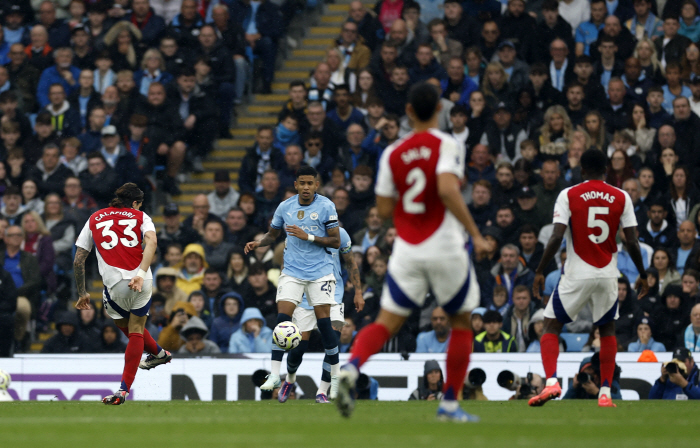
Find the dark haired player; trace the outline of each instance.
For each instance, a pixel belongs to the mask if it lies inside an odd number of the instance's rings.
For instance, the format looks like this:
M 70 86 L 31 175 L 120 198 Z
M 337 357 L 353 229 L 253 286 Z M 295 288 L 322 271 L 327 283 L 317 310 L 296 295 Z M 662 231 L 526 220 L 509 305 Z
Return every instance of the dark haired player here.
M 640 291 L 639 298 L 647 294 L 648 286 L 636 233 L 637 223 L 631 198 L 627 193 L 604 182 L 606 172 L 607 158 L 600 150 L 588 149 L 581 157 L 580 161 L 584 182 L 564 190 L 559 195 L 555 204 L 553 217 L 554 229 L 537 270 L 533 285 L 533 294 L 539 298 L 545 281 L 543 272 L 561 246 L 564 236 L 567 242 L 567 258 L 562 276 L 545 308 L 544 333 L 541 339 L 541 354 L 546 375 L 546 385 L 542 392 L 529 400 L 529 406 L 540 406 L 562 394 L 556 375 L 557 360 L 559 352 L 559 335 L 564 325 L 574 320 L 585 305 L 591 304 L 594 323 L 599 327 L 601 380 L 598 403 L 599 407 L 617 407 L 612 401 L 610 388 L 613 378 L 617 348 L 615 333 L 615 321 L 618 317 L 618 280 L 616 234 L 621 225 L 625 236 L 627 250 L 640 274 L 635 286 Z
M 339 249 L 341 242 L 337 212 L 331 199 L 316 194 L 319 184 L 317 171 L 309 166 L 303 166 L 297 170 L 294 186 L 298 193 L 280 204 L 275 211 L 269 230 L 260 240 L 247 243 L 244 250 L 246 254 L 258 247 L 268 246 L 275 242 L 284 228 L 287 234 L 284 255 L 284 268 L 279 279 L 276 298 L 278 309 L 277 324 L 291 320 L 296 307 L 300 304 L 305 292 L 309 304 L 313 307 L 332 377 L 339 375 L 338 339 L 333 329 L 330 314 L 331 306 L 336 304 L 334 297 L 336 282 L 334 274 L 334 262 L 332 254 L 327 248 Z M 282 385 L 279 374 L 284 352 L 271 341 L 272 349 L 271 372 L 260 390 L 272 390 L 281 386 L 279 393 L 279 401 L 283 403 L 294 389 L 294 384 L 286 382 Z
M 77 249 L 74 262 L 75 277 L 79 299 L 75 305 L 76 309 L 90 309 L 90 296 L 85 289 L 85 260 L 95 244 L 99 270 L 104 284 L 103 306 L 109 316 L 114 319 L 117 326 L 129 339 L 125 354 L 125 364 L 119 391 L 103 399 L 103 403 L 110 405 L 119 405 L 124 403 L 128 395 L 144 350 L 150 354 L 142 364 L 142 368 L 149 369 L 168 362 L 172 359 L 171 354 L 160 347 L 145 328 L 151 301 L 153 278 L 150 268 L 157 246 L 155 227 L 150 217 L 139 209 L 143 204 L 144 194 L 134 183 L 126 183 L 117 190 L 109 207 L 93 213 L 82 230 L 76 242 Z
M 397 231 L 381 301 L 381 311 L 375 322 L 365 327 L 356 338 L 349 362 L 341 369 L 337 402 L 341 415 L 349 416 L 354 408 L 354 390 L 360 367 L 400 329 L 412 311 L 422 306 L 429 288 L 435 295 L 438 303 L 450 316 L 452 331 L 447 353 L 444 395 L 437 413 L 439 419 L 463 422 L 479 420 L 460 408 L 457 399 L 463 384 L 473 340 L 470 311 L 479 305 L 479 287 L 467 253 L 464 228 L 471 236 L 477 255 L 487 252 L 490 246 L 481 235 L 461 196 L 460 184 L 464 171 L 464 156 L 457 141 L 453 137 L 437 130 L 440 97 L 436 88 L 428 83 L 414 85 L 409 94 L 406 113 L 414 124 L 414 131 L 385 150 L 381 157 L 376 188 L 376 203 L 380 216 L 385 219 L 392 218 Z

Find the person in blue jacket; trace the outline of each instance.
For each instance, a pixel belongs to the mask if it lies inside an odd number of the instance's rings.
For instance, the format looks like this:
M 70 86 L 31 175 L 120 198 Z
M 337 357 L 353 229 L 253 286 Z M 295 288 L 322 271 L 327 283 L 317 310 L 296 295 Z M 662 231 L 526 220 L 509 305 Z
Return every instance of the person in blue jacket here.
M 698 368 L 693 359 L 690 350 L 683 348 L 679 348 L 674 351 L 673 361 L 678 361 L 676 372 L 672 373 L 668 372 L 668 363 L 662 365 L 660 378 L 656 380 L 649 393 L 649 399 L 666 399 L 671 400 L 700 399 L 700 392 Z M 684 366 L 686 374 L 684 375 L 682 366 Z
M 209 339 L 218 345 L 222 353 L 228 353 L 231 335 L 241 327 L 241 319 L 245 306 L 243 299 L 238 293 L 230 292 L 221 296 L 220 303 L 220 312 L 219 316 L 215 318 L 212 324 Z
M 574 377 L 573 382 L 562 399 L 598 399 L 600 383 L 600 364 L 599 353 L 595 353 L 592 357 L 588 357 L 583 359 L 580 365 L 579 373 Z M 620 367 L 616 365 L 611 386 L 611 397 L 614 399 L 622 399 L 619 381 L 621 371 Z M 588 381 L 582 382 L 578 380 L 587 375 L 581 375 L 587 373 Z
M 272 330 L 265 325 L 265 321 L 262 314 L 258 308 L 247 308 L 243 313 L 241 319 L 241 325 L 239 329 L 231 335 L 229 346 L 229 353 L 267 353 L 270 349 L 270 341 L 272 337 Z
M 59 84 L 63 86 L 67 97 L 80 87 L 78 81 L 80 74 L 80 70 L 71 64 L 73 53 L 72 49 L 65 47 L 54 50 L 54 57 L 55 65 L 47 68 L 41 73 L 37 87 L 36 98 L 42 108 L 48 105 L 50 101 L 49 96 L 50 87 L 55 84 Z
M 628 346 L 628 352 L 641 352 L 645 350 L 651 350 L 655 352 L 665 352 L 666 350 L 665 345 L 654 340 L 652 336 L 652 328 L 653 324 L 649 318 L 643 317 L 638 321 L 636 328 L 638 339 L 636 342 L 631 342 Z

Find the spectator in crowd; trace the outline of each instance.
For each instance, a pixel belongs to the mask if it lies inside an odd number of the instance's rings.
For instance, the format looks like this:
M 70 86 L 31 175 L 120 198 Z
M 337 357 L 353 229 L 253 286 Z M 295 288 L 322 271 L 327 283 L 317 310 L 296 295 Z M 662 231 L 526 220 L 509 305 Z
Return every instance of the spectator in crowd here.
M 155 283 L 156 289 L 155 293 L 162 295 L 165 299 L 164 308 L 165 312 L 169 314 L 173 309 L 177 302 L 187 302 L 187 294 L 176 286 L 176 281 L 179 276 L 178 270 L 172 267 L 161 267 L 156 273 L 156 279 Z
M 504 323 L 502 328 L 504 332 L 512 335 L 515 340 L 519 352 L 525 352 L 531 342 L 529 339 L 529 321 L 534 314 L 537 306 L 531 299 L 530 288 L 525 285 L 519 285 L 514 288 L 512 296 L 512 304 L 514 305 L 507 310 L 503 317 Z
M 692 252 L 698 253 L 697 252 L 700 248 L 700 243 L 697 239 L 697 232 L 695 227 L 691 221 L 685 220 L 678 225 L 677 237 L 680 245 L 675 249 L 674 258 L 676 262 L 676 270 L 681 274 L 683 274 L 687 261 Z
M 276 317 L 276 304 L 275 300 L 276 288 L 269 280 L 263 263 L 256 263 L 250 265 L 248 272 L 248 279 L 249 287 L 244 289 L 243 294 L 246 303 L 250 304 L 260 310 L 268 324 L 273 324 Z
M 256 143 L 253 147 L 249 148 L 241 164 L 239 175 L 239 190 L 243 193 L 254 193 L 262 190 L 262 181 L 263 173 L 270 169 L 277 170 L 281 168 L 283 163 L 283 155 L 280 150 L 272 146 L 273 140 L 273 129 L 267 125 L 263 125 L 257 128 L 256 137 Z
M 508 293 L 508 303 L 512 303 L 513 293 L 515 287 L 521 285 L 530 286 L 534 278 L 534 273 L 528 268 L 520 257 L 520 251 L 517 246 L 510 244 L 506 244 L 501 249 L 501 259 L 493 268 L 491 272 L 495 280 L 496 284 L 506 286 Z
M 222 353 L 227 353 L 232 334 L 236 332 L 242 325 L 241 320 L 245 305 L 241 296 L 234 292 L 229 292 L 221 297 L 219 308 L 219 315 L 213 321 L 209 339 L 219 346 Z
M 339 84 L 341 85 L 336 85 L 333 91 L 333 96 L 336 107 L 327 113 L 327 116 L 336 123 L 344 134 L 352 123 L 360 124 L 364 124 L 364 115 L 350 103 L 350 87 L 346 84 Z
M 202 319 L 195 315 L 189 318 L 188 322 L 184 325 L 180 331 L 180 335 L 184 342 L 178 351 L 179 354 L 204 355 L 217 354 L 222 352 L 213 340 L 206 339 L 209 334 L 209 330 Z
M 135 157 L 121 144 L 118 132 L 116 126 L 109 125 L 102 128 L 101 133 L 101 141 L 102 145 L 100 151 L 107 163 L 115 172 L 121 181 L 134 183 L 139 186 L 142 190 L 147 190 L 146 183 L 141 171 L 137 166 Z
M 226 222 L 226 241 L 233 244 L 238 247 L 243 247 L 248 242 L 252 240 L 252 236 L 260 232 L 260 230 L 251 223 L 248 222 L 245 212 L 237 206 L 233 206 L 226 215 L 225 224 Z
M 42 1 L 38 9 L 39 17 L 39 23 L 45 27 L 49 35 L 49 44 L 54 48 L 65 47 L 69 45 L 70 41 L 70 29 L 67 23 L 57 17 L 57 7 L 53 1 Z
M 474 182 L 472 192 L 472 201 L 468 208 L 473 217 L 475 222 L 479 228 L 483 228 L 486 226 L 491 224 L 496 214 L 496 207 L 492 200 L 492 188 L 490 183 L 485 180 L 479 180 Z
M 67 311 L 60 311 L 54 319 L 58 333 L 45 342 L 41 351 L 42 353 L 57 354 L 88 353 L 92 351 L 92 343 L 86 336 L 82 334 L 78 328 L 78 319 L 74 313 Z
M 280 186 L 278 187 L 281 189 L 293 188 L 296 180 L 296 173 L 299 168 L 305 164 L 301 147 L 295 144 L 287 145 L 284 156 L 285 164 L 278 173 Z
M 540 353 L 541 349 L 540 342 L 541 338 L 544 333 L 544 309 L 539 309 L 531 316 L 528 328 L 528 339 L 530 342 L 526 351 L 528 353 Z
M 195 291 L 189 295 L 188 300 L 194 307 L 197 313 L 197 317 L 201 319 L 209 330 L 214 318 L 213 314 L 207 305 L 204 293 L 201 291 Z
M 262 314 L 259 309 L 252 307 L 244 310 L 241 316 L 240 323 L 240 328 L 231 335 L 228 347 L 228 353 L 267 353 L 269 350 L 269 344 L 272 334 L 272 330 L 265 325 L 265 321 Z
M 186 246 L 183 252 L 183 260 L 176 283 L 177 287 L 187 294 L 200 289 L 202 280 L 204 276 L 204 272 L 208 265 L 206 261 L 204 249 L 200 244 L 193 243 Z
M 168 325 L 161 330 L 157 343 L 166 350 L 171 351 L 178 351 L 186 342 L 180 337 L 180 332 L 193 316 L 197 314 L 193 305 L 188 302 L 177 302 L 174 306 L 169 318 Z
M 386 89 L 382 89 L 379 93 L 384 105 L 386 111 L 401 117 L 405 112 L 410 79 L 407 67 L 402 65 L 398 65 L 391 70 L 390 83 Z
M 0 281 L 2 281 L 3 288 L 0 292 L 0 357 L 8 358 L 12 354 L 15 338 L 15 331 L 14 333 L 16 315 L 15 312 L 17 310 L 18 302 L 17 289 L 10 273 L 0 266 Z
M 224 272 L 226 269 L 226 265 L 228 254 L 234 247 L 231 243 L 224 241 L 225 224 L 217 218 L 216 220 L 208 220 L 204 225 L 204 232 L 202 245 L 205 251 L 205 257 L 209 266 L 219 272 Z
M 677 246 L 677 237 L 674 230 L 675 226 L 667 221 L 668 211 L 665 204 L 662 200 L 658 199 L 648 205 L 648 221 L 646 227 L 639 230 L 639 241 L 654 247 L 661 245 L 672 247 Z
M 51 114 L 51 124 L 53 129 L 59 137 L 68 137 L 78 135 L 82 129 L 80 114 L 79 109 L 72 107 L 70 103 L 66 100 L 66 96 L 64 87 L 57 83 L 49 86 L 49 99 L 50 103 L 46 106 L 45 110 Z
M 575 29 L 575 52 L 576 56 L 586 55 L 590 55 L 590 46 L 597 40 L 599 33 L 604 28 L 604 20 L 607 14 L 607 10 L 605 0 L 592 0 L 590 3 L 590 9 L 589 14 L 590 20 L 583 20 Z
M 228 170 L 217 170 L 214 174 L 214 184 L 215 190 L 207 195 L 207 198 L 210 205 L 210 212 L 219 217 L 220 219 L 225 220 L 231 208 L 235 207 L 238 202 L 239 197 L 239 193 L 231 187 L 230 176 Z
M 30 122 L 23 112 L 18 106 L 19 103 L 18 92 L 11 90 L 6 90 L 0 94 L 0 115 L 3 119 L 3 123 L 10 121 L 15 122 L 18 128 L 19 132 L 17 143 L 21 144 L 31 136 L 33 131 Z
M 511 112 L 506 103 L 500 102 L 495 109 L 492 121 L 487 125 L 483 135 L 482 135 L 480 143 L 488 147 L 491 155 L 496 159 L 512 163 L 520 157 L 520 149 L 521 143 L 527 139 L 526 133 L 517 126 L 512 123 L 512 117 Z
M 163 214 L 164 226 L 158 234 L 158 249 L 161 254 L 165 254 L 167 246 L 172 243 L 178 243 L 181 247 L 185 247 L 190 244 L 198 242 L 201 238 L 198 232 L 193 229 L 182 224 L 179 209 L 176 203 L 168 203 L 163 208 Z
M 374 246 L 380 241 L 383 229 L 381 218 L 379 216 L 377 206 L 372 206 L 367 211 L 365 221 L 366 227 L 352 235 L 353 245 L 361 247 L 363 253 L 366 252 L 369 247 Z
M 339 38 L 335 41 L 336 47 L 340 52 L 343 59 L 347 60 L 346 68 L 357 72 L 369 65 L 372 53 L 366 44 L 366 38 L 364 41 L 360 40 L 359 25 L 350 19 L 342 24 Z
M 679 63 L 682 55 L 691 42 L 687 37 L 679 34 L 680 25 L 678 16 L 669 16 L 664 17 L 663 24 L 663 35 L 655 40 L 656 52 L 660 60 L 663 69 L 668 64 L 672 62 Z
M 204 235 L 206 221 L 221 221 L 218 217 L 210 212 L 210 207 L 207 196 L 203 194 L 199 194 L 192 200 L 193 214 L 191 215 L 182 222 L 183 227 L 196 231 L 200 236 Z
M 700 273 L 696 269 L 690 268 L 685 269 L 682 278 L 682 283 L 683 292 L 688 295 L 690 299 L 690 303 L 700 303 L 700 299 L 699 295 L 700 291 Z
M 520 228 L 519 235 L 519 244 L 521 251 L 521 256 L 525 259 L 527 267 L 534 272 L 538 267 L 544 251 L 544 245 L 538 241 L 538 235 L 535 228 L 530 224 L 525 224 Z M 546 276 L 551 272 L 557 269 L 556 263 L 552 260 L 549 265 L 544 268 L 544 275 Z
M 357 0 L 350 3 L 349 8 L 349 16 L 348 20 L 354 22 L 358 27 L 358 32 L 371 51 L 374 51 L 384 39 L 385 33 L 381 23 L 377 19 L 375 14 L 370 13 L 362 2 Z
M 36 257 L 39 264 L 41 279 L 42 277 L 42 291 L 49 295 L 54 294 L 56 287 L 56 278 L 54 270 L 55 258 L 55 254 L 50 232 L 47 229 L 40 215 L 35 211 L 27 211 L 22 218 L 21 225 L 24 232 L 24 238 L 22 244 L 22 249 L 28 253 Z
M 657 323 L 657 340 L 669 349 L 684 346 L 683 333 L 689 322 L 689 316 L 686 296 L 683 294 L 681 285 L 676 284 L 672 284 L 665 287 L 661 293 L 661 304 L 658 310 L 655 314 Z
M 409 400 L 425 400 L 429 401 L 442 399 L 443 395 L 442 391 L 443 379 L 442 371 L 437 361 L 433 360 L 427 360 L 424 365 L 424 374 L 422 383 L 419 383 L 419 387 L 409 396 Z
M 80 182 L 85 192 L 93 198 L 99 207 L 104 208 L 110 202 L 114 195 L 114 192 L 118 186 L 119 179 L 116 173 L 107 163 L 103 155 L 99 152 L 94 152 L 87 155 L 88 163 L 88 169 L 80 174 Z M 67 179 L 72 173 L 65 177 Z
M 97 352 L 102 353 L 107 353 L 120 354 L 125 352 L 127 346 L 120 339 L 120 333 L 119 329 L 113 321 L 109 321 L 103 324 L 101 331 L 99 334 L 99 343 L 96 349 Z
M 82 152 L 88 153 L 100 150 L 102 136 L 101 132 L 103 127 L 105 126 L 106 118 L 106 114 L 105 109 L 101 106 L 96 106 L 89 112 L 88 125 L 86 131 L 77 136 L 77 137 L 81 143 Z
M 149 0 L 133 0 L 131 4 L 131 12 L 126 14 L 123 19 L 131 22 L 141 31 L 142 37 L 140 44 L 147 48 L 150 47 L 155 47 L 158 43 L 166 28 L 165 20 L 160 15 L 156 14 L 149 4 Z
M 688 399 L 700 399 L 700 392 L 698 368 L 694 361 L 690 350 L 683 348 L 675 350 L 671 363 L 677 364 L 674 372 L 669 372 L 668 363 L 663 364 L 661 368 L 661 377 L 657 379 L 649 393 L 649 399 L 666 399 L 677 400 L 684 396 Z
M 652 323 L 647 317 L 643 317 L 638 323 L 636 328 L 636 332 L 638 336 L 638 340 L 629 344 L 627 352 L 641 352 L 645 350 L 650 350 L 656 352 L 665 352 L 666 350 L 663 344 L 655 341 L 652 334 Z
M 700 303 L 696 303 L 692 308 L 690 314 L 690 320 L 691 322 L 685 330 L 683 335 L 684 339 L 684 347 L 691 352 L 700 352 L 700 345 L 699 341 L 700 331 Z
M 416 342 L 416 353 L 446 353 L 450 334 L 450 328 L 447 315 L 441 307 L 436 307 L 432 312 L 430 321 L 432 330 L 419 333 Z
M 518 352 L 517 345 L 513 337 L 501 330 L 503 323 L 503 317 L 498 311 L 490 310 L 484 313 L 483 317 L 484 327 L 485 331 L 477 335 L 474 340 L 473 353 L 499 353 Z

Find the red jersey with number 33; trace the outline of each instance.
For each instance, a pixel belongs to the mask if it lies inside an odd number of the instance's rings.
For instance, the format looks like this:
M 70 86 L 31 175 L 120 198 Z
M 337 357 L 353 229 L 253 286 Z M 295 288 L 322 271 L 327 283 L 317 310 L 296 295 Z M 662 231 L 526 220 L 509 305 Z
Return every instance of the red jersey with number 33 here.
M 106 286 L 110 288 L 119 281 L 133 278 L 137 273 L 142 260 L 143 252 L 142 246 L 143 236 L 147 231 L 155 231 L 154 225 L 150 217 L 142 211 L 130 208 L 113 208 L 109 207 L 93 214 L 85 225 L 76 242 L 77 246 L 89 251 L 95 246 L 97 251 L 98 264 L 100 273 Z M 152 279 L 150 268 L 144 280 Z
M 568 278 L 575 279 L 600 278 L 618 278 L 616 237 L 619 227 L 636 227 L 637 223 L 631 199 L 627 193 L 602 181 L 592 180 L 567 188 L 560 193 L 555 205 L 553 222 L 567 225 L 566 239 L 567 245 L 567 257 L 564 273 Z
M 462 251 L 464 246 L 464 232 L 462 226 L 451 213 L 447 211 L 439 196 L 437 178 L 440 173 L 451 173 L 462 178 L 464 171 L 464 156 L 457 141 L 450 135 L 432 129 L 425 132 L 411 133 L 386 149 L 381 157 L 377 182 L 375 191 L 378 196 L 396 198 L 397 202 L 394 211 L 394 222 L 399 240 L 412 245 L 422 244 L 435 238 L 443 240 L 440 244 L 447 244 L 451 247 L 458 246 Z

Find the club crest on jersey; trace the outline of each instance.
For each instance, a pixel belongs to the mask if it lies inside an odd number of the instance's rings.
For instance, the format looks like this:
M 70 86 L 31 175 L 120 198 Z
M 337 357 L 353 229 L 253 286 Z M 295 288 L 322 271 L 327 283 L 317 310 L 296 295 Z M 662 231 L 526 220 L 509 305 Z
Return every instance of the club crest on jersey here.
M 297 212 L 297 218 L 300 220 L 304 218 L 304 212 L 305 211 L 301 210 Z
M 310 219 L 314 220 L 318 219 L 318 213 L 314 212 L 310 214 Z

